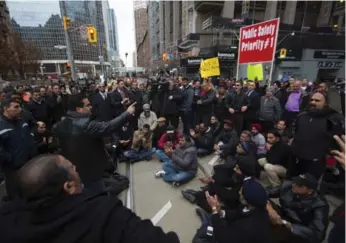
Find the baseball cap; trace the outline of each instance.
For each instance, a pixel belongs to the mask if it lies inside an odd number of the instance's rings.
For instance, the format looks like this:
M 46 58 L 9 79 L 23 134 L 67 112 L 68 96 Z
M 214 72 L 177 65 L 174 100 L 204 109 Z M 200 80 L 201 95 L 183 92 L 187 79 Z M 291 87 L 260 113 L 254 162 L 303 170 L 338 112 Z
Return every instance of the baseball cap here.
M 307 174 L 302 174 L 298 176 L 293 178 L 293 182 L 299 186 L 305 186 L 309 188 L 314 190 L 316 189 L 318 185 L 318 181 L 317 180 L 313 175 L 306 173 Z

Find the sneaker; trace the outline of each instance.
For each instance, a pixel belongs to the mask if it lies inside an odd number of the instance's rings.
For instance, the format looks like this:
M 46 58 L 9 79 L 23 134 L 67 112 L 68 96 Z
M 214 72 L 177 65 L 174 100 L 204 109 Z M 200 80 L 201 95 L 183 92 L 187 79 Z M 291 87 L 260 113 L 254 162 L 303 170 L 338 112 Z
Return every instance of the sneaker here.
M 174 182 L 173 181 L 172 186 L 176 188 L 180 186 L 180 183 L 176 182 Z
M 161 170 L 162 171 L 158 171 L 155 173 L 155 177 L 158 178 L 163 177 L 164 174 L 165 176 L 165 171 Z

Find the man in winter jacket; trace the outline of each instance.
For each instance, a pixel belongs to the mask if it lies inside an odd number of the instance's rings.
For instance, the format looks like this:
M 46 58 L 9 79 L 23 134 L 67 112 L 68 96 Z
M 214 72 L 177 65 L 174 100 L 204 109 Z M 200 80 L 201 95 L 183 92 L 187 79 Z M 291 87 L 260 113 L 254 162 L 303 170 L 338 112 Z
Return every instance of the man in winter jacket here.
M 209 154 L 213 151 L 214 140 L 213 133 L 210 127 L 206 126 L 202 123 L 199 126 L 199 131 L 197 132 L 194 130 L 190 129 L 190 135 L 194 142 L 197 149 L 197 153 L 199 156 L 203 156 Z
M 300 243 L 306 242 L 313 243 L 321 243 L 324 239 L 328 224 L 329 206 L 326 200 L 319 195 L 317 191 L 318 180 L 310 174 L 302 174 L 293 178 L 293 181 L 286 181 L 279 187 L 268 189 L 267 191 L 269 198 L 279 198 L 280 208 L 270 202 L 267 205 L 267 210 L 274 226 L 274 238 L 280 242 L 291 243 L 289 242 Z
M 194 97 L 194 92 L 193 88 L 189 83 L 188 79 L 183 77 L 182 82 L 182 97 L 180 105 L 180 115 L 182 120 L 183 126 L 183 130 L 184 134 L 189 134 L 189 129 L 191 128 L 192 122 L 192 118 L 193 118 L 191 113 L 192 109 L 192 105 Z
M 127 111 L 110 121 L 106 122 L 99 122 L 90 119 L 91 111 L 92 107 L 88 98 L 82 95 L 76 95 L 71 97 L 69 105 L 70 110 L 67 114 L 66 118 L 58 123 L 53 130 L 59 141 L 62 155 L 74 163 L 86 188 L 93 190 L 99 191 L 104 189 L 104 185 L 102 179 L 105 170 L 108 166 L 109 161 L 109 157 L 105 150 L 104 139 L 103 141 L 104 136 L 108 135 L 120 128 L 135 111 L 134 104 L 128 107 Z
M 239 193 L 241 205 L 238 210 L 222 210 L 219 202 L 217 198 L 206 193 L 207 199 L 212 212 L 211 220 L 211 224 L 213 228 L 213 238 L 219 243 L 266 243 L 270 242 L 271 234 L 270 223 L 268 215 L 265 209 L 267 199 L 267 195 L 265 190 L 260 183 L 252 179 L 245 180 Z
M 131 150 L 124 152 L 124 156 L 129 159 L 137 161 L 141 160 L 145 158 L 150 161 L 150 158 L 153 152 L 152 151 L 152 130 L 151 132 L 150 127 L 148 124 L 144 124 L 142 129 L 135 131 L 132 142 Z
M 293 173 L 296 175 L 303 173 L 309 173 L 319 179 L 325 170 L 325 158 L 329 151 L 337 147 L 336 143 L 333 136 L 344 134 L 345 128 L 344 129 L 345 118 L 339 113 L 332 109 L 328 105 L 328 98 L 326 94 L 322 92 L 317 92 L 312 95 L 310 102 L 310 108 L 305 112 L 299 114 L 294 125 L 294 138 L 292 144 L 292 150 L 294 155 L 297 159 Z
M 103 192 L 90 195 L 84 193 L 80 177 L 73 163 L 58 155 L 44 155 L 31 160 L 19 170 L 18 174 L 22 203 L 8 202 L 1 205 L 0 210 L 0 225 L 1 243 L 51 242 L 77 243 L 84 242 L 113 243 L 141 243 L 145 242 L 166 243 L 179 243 L 178 237 L 175 232 L 164 233 L 160 227 L 154 227 L 150 220 L 142 220 L 127 208 L 123 206 L 121 201 L 114 196 L 109 195 Z
M 0 165 L 5 173 L 6 181 L 6 189 L 7 193 L 10 198 L 15 198 L 18 194 L 16 178 L 15 172 L 25 164 L 30 159 L 38 153 L 35 141 L 34 136 L 31 132 L 27 122 L 22 119 L 21 118 L 22 111 L 21 106 L 17 99 L 12 99 L 8 96 L 2 103 L 0 119 Z
M 273 187 L 280 186 L 282 178 L 285 178 L 287 174 L 287 170 L 289 166 L 291 152 L 290 154 L 290 147 L 286 144 L 281 141 L 281 135 L 276 131 L 274 130 L 267 133 L 267 152 L 265 157 L 258 159 L 258 162 L 261 167 L 263 167 L 266 172 L 266 176 Z
M 138 121 L 138 128 L 141 129 L 142 129 L 144 124 L 148 124 L 150 126 L 150 130 L 153 131 L 156 129 L 157 125 L 157 118 L 156 113 L 150 110 L 150 105 L 148 104 L 144 104 L 143 107 L 143 111 L 140 115 Z
M 175 150 L 171 149 L 170 151 L 166 150 L 166 155 L 169 157 L 163 161 L 162 170 L 155 173 L 155 177 L 162 177 L 165 182 L 170 182 L 175 187 L 179 186 L 182 183 L 186 183 L 194 177 L 197 172 L 197 152 L 196 148 L 190 141 L 189 135 L 182 135 L 179 140 L 179 144 Z

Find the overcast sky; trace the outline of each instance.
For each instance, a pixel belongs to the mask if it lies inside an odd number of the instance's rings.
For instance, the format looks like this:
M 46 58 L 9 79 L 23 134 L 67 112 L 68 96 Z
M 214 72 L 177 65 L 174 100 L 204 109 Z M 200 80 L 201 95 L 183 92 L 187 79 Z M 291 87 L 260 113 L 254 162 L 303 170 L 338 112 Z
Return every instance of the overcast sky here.
M 119 41 L 120 57 L 125 63 L 125 53 L 128 52 L 127 62 L 126 66 L 132 66 L 133 60 L 132 56 L 135 49 L 135 28 L 134 21 L 133 0 L 109 0 L 110 7 L 114 9 L 116 15 L 117 21 L 118 33 Z

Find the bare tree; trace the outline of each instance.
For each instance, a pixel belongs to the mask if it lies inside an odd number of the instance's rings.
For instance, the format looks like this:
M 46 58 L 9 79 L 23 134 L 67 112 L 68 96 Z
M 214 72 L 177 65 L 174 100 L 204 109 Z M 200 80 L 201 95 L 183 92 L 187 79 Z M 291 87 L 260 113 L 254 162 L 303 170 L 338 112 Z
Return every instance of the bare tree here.
M 24 77 L 26 72 L 27 73 L 36 74 L 39 70 L 40 66 L 40 62 L 38 61 L 42 59 L 42 54 L 40 50 L 37 46 L 35 42 L 31 41 L 23 41 L 20 36 L 19 34 L 15 34 L 14 37 L 14 46 L 17 54 L 18 60 L 18 62 L 17 67 L 22 77 Z

